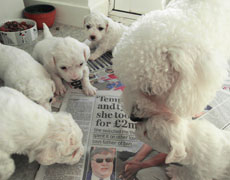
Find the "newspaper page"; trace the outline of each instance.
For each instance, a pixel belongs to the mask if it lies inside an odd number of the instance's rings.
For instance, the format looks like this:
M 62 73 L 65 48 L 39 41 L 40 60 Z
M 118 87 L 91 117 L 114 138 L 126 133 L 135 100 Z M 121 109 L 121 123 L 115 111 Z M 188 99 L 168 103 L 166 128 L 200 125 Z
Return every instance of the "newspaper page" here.
M 218 92 L 217 90 L 216 96 L 206 107 L 202 112 L 193 117 L 193 119 L 194 119 L 201 118 L 199 119 L 205 118 L 216 126 L 221 129 L 230 129 L 230 110 L 229 112 L 230 106 L 230 92 L 227 90 L 219 90 Z
M 85 148 L 85 153 L 78 164 L 70 166 L 71 165 L 56 164 L 49 166 L 41 166 L 36 176 L 35 180 L 86 180 L 90 179 L 89 176 L 92 176 L 92 154 L 103 149 L 111 153 L 114 158 L 111 171 L 111 179 L 118 180 L 120 174 L 123 170 L 122 163 L 130 157 L 134 156 L 143 144 L 143 143 L 137 140 L 134 133 L 135 129 L 135 123 L 130 120 L 121 108 L 120 99 L 121 91 L 98 91 L 96 96 L 90 97 L 83 94 L 79 90 L 70 88 L 67 93 L 62 103 L 60 111 L 66 111 L 72 114 L 73 117 L 83 131 L 83 144 Z M 102 157 L 95 160 L 98 161 L 103 161 Z M 109 162 L 111 158 L 104 159 Z
M 120 180 L 119 176 L 124 169 L 124 162 L 133 157 L 143 144 L 135 138 L 134 132 L 135 130 L 135 123 L 129 120 L 129 119 L 122 109 L 120 102 L 120 97 L 121 91 L 98 91 L 96 96 L 92 97 L 83 95 L 79 90 L 73 89 L 69 89 L 64 99 L 61 107 L 61 111 L 66 111 L 72 114 L 73 117 L 81 128 L 84 134 L 83 143 L 86 151 L 78 164 L 70 166 L 70 165 L 57 164 L 49 166 L 41 166 L 36 176 L 35 180 L 91 180 L 92 172 L 92 155 L 96 150 L 105 149 L 115 156 L 111 169 L 111 179 L 116 180 Z M 202 112 L 192 118 L 198 120 L 204 118 L 215 124 L 219 128 L 224 129 L 228 129 L 230 122 L 230 93 L 225 90 L 221 90 L 216 93 L 216 98 L 211 102 L 207 106 Z M 112 158 L 99 158 L 94 160 L 101 164 L 105 160 L 109 162 Z M 162 179 L 159 172 L 159 179 Z

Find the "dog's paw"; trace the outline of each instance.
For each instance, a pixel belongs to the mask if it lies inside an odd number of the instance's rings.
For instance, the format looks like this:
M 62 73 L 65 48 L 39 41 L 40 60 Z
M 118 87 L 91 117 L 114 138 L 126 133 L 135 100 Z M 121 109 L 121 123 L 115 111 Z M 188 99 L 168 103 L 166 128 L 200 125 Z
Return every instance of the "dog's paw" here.
M 66 90 L 67 91 L 65 86 L 62 84 L 58 85 L 57 84 L 55 94 L 57 95 L 61 95 L 65 94 Z
M 84 93 L 88 96 L 92 96 L 96 94 L 97 88 L 93 87 L 95 86 L 89 85 L 85 87 L 83 87 L 83 89 Z

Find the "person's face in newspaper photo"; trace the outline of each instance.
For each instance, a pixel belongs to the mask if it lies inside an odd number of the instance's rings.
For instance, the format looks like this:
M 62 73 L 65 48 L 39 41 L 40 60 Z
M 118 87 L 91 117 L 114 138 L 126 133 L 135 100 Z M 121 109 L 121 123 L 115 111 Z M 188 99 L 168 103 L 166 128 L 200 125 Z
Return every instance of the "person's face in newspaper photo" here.
M 99 178 L 99 179 L 103 179 L 107 178 L 111 179 L 110 176 L 111 176 L 113 172 L 114 162 L 115 149 L 111 148 L 97 148 L 92 151 L 93 155 L 91 157 L 91 161 L 92 175 L 93 175 Z

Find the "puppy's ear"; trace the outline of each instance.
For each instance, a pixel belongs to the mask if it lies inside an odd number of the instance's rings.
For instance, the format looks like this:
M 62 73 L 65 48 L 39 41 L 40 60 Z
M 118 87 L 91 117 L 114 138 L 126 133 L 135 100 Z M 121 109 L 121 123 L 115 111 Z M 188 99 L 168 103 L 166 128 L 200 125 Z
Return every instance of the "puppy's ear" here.
M 165 162 L 166 164 L 173 163 L 179 163 L 183 160 L 184 160 L 187 155 L 187 153 L 186 153 L 184 144 L 180 142 L 176 142 L 175 141 L 171 142 L 171 149 L 166 158 Z
M 53 56 L 49 56 L 45 62 L 48 62 L 44 64 L 44 66 L 45 68 L 50 70 L 51 71 L 55 72 L 56 70 L 56 61 L 55 56 L 51 55 Z
M 43 147 L 30 154 L 29 155 L 29 161 L 35 160 L 39 162 L 40 164 L 45 165 L 50 165 L 57 162 L 57 160 L 60 156 L 60 155 L 57 149 L 58 145 L 57 143 L 51 142 L 47 142 L 47 144 Z
M 108 32 L 109 23 L 108 22 L 106 23 L 105 32 Z
M 86 62 L 89 58 L 90 56 L 90 51 L 89 47 L 85 44 L 83 44 L 84 48 L 83 49 L 83 54 Z
M 55 84 L 53 80 L 50 81 L 52 90 L 53 94 L 54 93 L 56 89 L 56 88 Z

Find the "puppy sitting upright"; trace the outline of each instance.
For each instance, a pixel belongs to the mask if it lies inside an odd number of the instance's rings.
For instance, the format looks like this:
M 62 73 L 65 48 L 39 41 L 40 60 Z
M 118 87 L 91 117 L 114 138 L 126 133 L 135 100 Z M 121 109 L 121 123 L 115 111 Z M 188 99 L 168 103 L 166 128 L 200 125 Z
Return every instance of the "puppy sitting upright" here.
M 84 44 L 73 38 L 69 37 L 61 38 L 63 37 L 53 37 L 45 23 L 43 24 L 44 34 L 44 40 L 37 43 L 35 47 L 33 52 L 33 56 L 40 62 L 41 62 L 50 74 L 56 85 L 56 94 L 61 95 L 65 93 L 66 89 L 62 82 L 62 77 L 66 82 L 71 82 L 81 80 L 84 93 L 87 95 L 95 95 L 97 89 L 91 85 L 89 79 L 89 70 L 86 62 L 87 62 L 90 52 L 89 48 Z
M 52 113 L 46 110 L 41 106 L 35 103 L 18 91 L 11 88 L 3 87 L 0 90 L 0 125 L 0 178 L 1 180 L 5 180 L 9 178 L 14 171 L 15 167 L 14 163 L 10 156 L 15 153 L 28 155 L 30 163 L 35 160 L 44 165 L 50 165 L 56 163 L 74 164 L 78 162 L 85 151 L 82 144 L 82 139 L 83 135 L 81 130 L 69 113 L 62 112 Z
M 9 46 L 4 45 L 0 44 L 0 77 L 4 82 L 5 86 L 8 86 L 14 88 L 23 93 L 32 100 L 45 107 L 46 109 L 51 110 L 51 102 L 52 104 L 55 88 L 55 83 L 51 80 L 50 76 L 47 72 L 43 67 L 43 66 L 36 61 L 26 52 L 22 50 L 15 47 Z
M 96 48 L 95 52 L 92 53 L 89 59 L 91 60 L 95 60 L 96 59 L 108 51 L 113 50 L 113 49 L 120 39 L 124 31 L 125 31 L 129 28 L 128 27 L 123 25 L 123 24 L 115 22 L 111 19 L 102 14 L 97 12 L 97 13 L 94 12 L 84 18 L 84 25 L 88 38 L 85 42 L 91 49 Z

